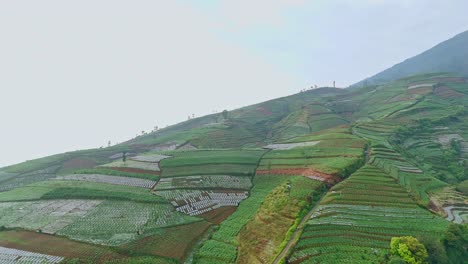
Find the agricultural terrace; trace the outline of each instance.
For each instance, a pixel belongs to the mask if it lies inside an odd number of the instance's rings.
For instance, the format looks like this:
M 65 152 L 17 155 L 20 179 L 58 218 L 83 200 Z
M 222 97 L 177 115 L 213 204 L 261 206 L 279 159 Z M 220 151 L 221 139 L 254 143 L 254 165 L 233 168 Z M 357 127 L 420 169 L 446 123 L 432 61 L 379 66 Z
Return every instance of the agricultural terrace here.
M 144 171 L 153 172 L 160 172 L 159 163 L 155 162 L 138 161 L 130 160 L 123 161 L 119 160 L 120 161 L 114 161 L 114 162 L 102 165 L 99 167 L 107 168 L 111 168 L 117 170 L 122 170 L 128 169 L 126 170 L 131 171 L 133 169 L 137 172 L 139 171 L 137 170 L 144 172 Z
M 19 228 L 41 232 L 49 234 L 54 234 L 66 226 L 83 217 L 91 210 L 103 202 L 99 200 L 47 200 L 45 201 L 17 202 L 6 202 L 0 203 L 0 226 L 4 226 L 7 228 Z
M 60 263 L 63 259 L 62 257 L 47 255 L 26 251 L 14 249 L 4 247 L 0 247 L 0 262 L 3 263 L 52 263 Z
M 374 145 L 371 149 L 371 155 L 370 164 L 380 168 L 390 175 L 395 179 L 410 193 L 423 205 L 427 205 L 430 199 L 428 194 L 431 190 L 446 186 L 446 183 L 443 182 L 423 172 L 423 171 L 416 167 L 397 152 L 383 145 Z
M 248 191 L 252 186 L 252 182 L 251 177 L 254 173 L 260 158 L 265 152 L 265 150 L 201 150 L 179 151 L 166 151 L 163 155 L 168 155 L 172 157 L 161 161 L 162 177 L 154 189 L 154 193 L 167 199 L 175 206 L 178 211 L 191 215 L 199 215 L 226 206 L 237 206 L 240 202 L 248 197 Z
M 166 191 L 156 191 L 155 194 L 163 197 L 170 201 L 175 206 L 177 211 L 190 215 L 199 215 L 224 206 L 238 206 L 240 202 L 248 197 L 248 191 L 222 190 L 168 190 Z
M 335 127 L 347 124 L 348 122 L 341 116 L 337 114 L 323 104 L 318 97 L 315 97 L 303 102 L 294 102 L 296 103 L 289 114 L 285 116 L 278 122 L 274 124 L 271 130 L 272 136 L 272 140 L 277 141 L 285 140 Z M 301 95 L 312 95 L 308 91 L 306 94 L 302 93 Z
M 158 182 L 144 179 L 140 179 L 128 177 L 112 176 L 97 174 L 73 174 L 71 175 L 61 176 L 57 176 L 56 179 L 59 180 L 85 181 L 89 182 L 106 183 L 110 184 L 128 186 L 146 188 L 150 189 Z
M 135 254 L 154 255 L 162 256 L 176 259 L 183 263 L 192 248 L 199 238 L 201 236 L 206 232 L 211 225 L 209 222 L 203 221 L 200 221 L 188 224 L 156 229 L 151 236 L 147 236 L 124 245 L 120 246 L 121 249 L 131 252 Z
M 47 168 L 31 172 L 24 173 L 20 174 L 16 173 L 1 172 L 0 177 L 0 192 L 2 192 L 15 189 L 15 188 L 23 186 L 28 184 L 43 181 L 55 177 L 55 174 L 61 166 L 55 165 L 56 166 L 51 166 Z
M 158 204 L 142 203 L 123 201 L 105 201 L 92 210 L 84 217 L 78 219 L 57 232 L 57 234 L 68 237 L 75 240 L 105 245 L 115 246 L 124 244 L 153 234 L 159 228 L 180 225 L 195 222 L 201 220 L 175 211 L 171 205 L 167 204 Z
M 274 257 L 282 248 L 304 213 L 304 211 L 312 202 L 311 195 L 319 190 L 322 183 L 300 176 L 289 177 L 269 175 L 257 175 L 254 179 L 254 186 L 251 191 L 250 197 L 242 202 L 234 213 L 225 220 L 213 234 L 209 240 L 205 241 L 200 249 L 195 253 L 194 263 L 235 263 L 247 263 L 256 257 L 261 258 L 264 262 Z M 320 197 L 317 192 L 316 197 Z M 270 225 L 265 225 L 266 221 Z
M 173 156 L 173 158 L 165 159 L 161 161 L 162 177 L 175 177 L 182 176 L 205 175 L 222 175 L 245 176 L 252 176 L 259 161 L 265 150 L 194 150 L 192 151 L 180 151 L 164 152 L 164 154 Z
M 391 238 L 397 236 L 424 236 L 433 238 L 440 237 L 449 223 L 441 218 L 419 207 L 402 187 L 389 175 L 377 167 L 366 165 L 348 178 L 335 186 L 331 190 L 323 199 L 315 210 L 293 250 L 290 254 L 289 263 L 380 263 L 388 252 Z
M 249 190 L 252 186 L 252 182 L 250 178 L 242 176 L 218 175 L 201 175 L 197 176 L 185 176 L 169 178 L 162 178 L 155 187 L 155 190 L 185 189 L 228 189 Z
M 125 255 L 120 254 L 109 248 L 103 246 L 95 245 L 73 241 L 63 237 L 56 236 L 35 232 L 14 230 L 0 232 L 0 246 L 4 247 L 13 248 L 26 251 L 30 251 L 47 255 L 51 255 L 64 257 L 66 260 L 70 259 L 81 258 L 84 262 L 99 263 L 124 258 Z
M 302 142 L 319 142 L 311 146 L 293 145 L 297 146 L 290 149 L 280 150 L 273 150 L 264 155 L 257 170 L 257 174 L 303 175 L 314 179 L 323 180 L 329 182 L 339 181 L 341 177 L 345 177 L 355 170 L 361 165 L 364 160 L 364 150 L 367 143 L 358 137 L 351 134 L 345 129 L 338 129 L 296 138 L 282 144 L 299 144 Z
M 168 201 L 161 197 L 153 195 L 147 189 L 135 187 L 125 186 L 79 181 L 69 181 L 49 180 L 32 184 L 6 192 L 0 193 L 0 202 L 21 201 L 65 199 L 84 199 L 107 200 L 133 201 L 138 202 L 155 203 L 168 204 Z
M 271 191 L 265 198 L 262 204 L 250 221 L 244 227 L 238 235 L 239 246 L 238 251 L 237 263 L 271 263 L 277 254 L 279 254 L 283 248 L 291 238 L 292 234 L 304 216 L 315 202 L 319 200 L 323 191 L 325 191 L 324 184 L 319 181 L 314 180 L 301 176 L 291 176 L 287 181 L 280 184 Z
M 106 168 L 92 168 L 90 169 L 85 169 L 77 170 L 73 171 L 73 174 L 91 174 L 108 175 L 115 176 L 128 177 L 146 179 L 154 181 L 157 181 L 160 177 L 152 172 L 134 172 L 118 170 Z

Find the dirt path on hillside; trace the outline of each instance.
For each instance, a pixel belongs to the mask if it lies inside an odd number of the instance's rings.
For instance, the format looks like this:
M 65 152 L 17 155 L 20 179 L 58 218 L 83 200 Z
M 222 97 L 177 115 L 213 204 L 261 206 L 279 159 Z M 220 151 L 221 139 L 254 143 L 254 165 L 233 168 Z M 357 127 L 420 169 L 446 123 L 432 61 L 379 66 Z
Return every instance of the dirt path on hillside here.
M 307 222 L 311 217 L 316 208 L 319 206 L 322 199 L 325 195 L 326 191 L 322 196 L 320 200 L 316 202 L 314 206 L 301 221 L 292 235 L 287 244 L 283 249 L 280 254 L 277 255 L 277 256 L 272 263 L 277 264 L 286 257 L 291 248 L 293 248 L 296 244 L 299 238 L 298 236 L 301 234 L 304 227 L 307 223 Z

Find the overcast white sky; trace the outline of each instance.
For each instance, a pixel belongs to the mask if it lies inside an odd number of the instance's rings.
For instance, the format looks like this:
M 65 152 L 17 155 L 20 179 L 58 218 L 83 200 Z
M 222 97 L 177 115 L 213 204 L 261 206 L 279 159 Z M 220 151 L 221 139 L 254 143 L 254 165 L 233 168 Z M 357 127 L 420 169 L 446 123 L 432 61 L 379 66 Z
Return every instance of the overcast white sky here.
M 141 130 L 149 130 L 155 125 L 163 126 L 185 120 L 188 114 L 202 115 L 211 113 L 215 110 L 231 109 L 294 93 L 313 84 L 330 85 L 335 79 L 338 86 L 347 86 L 427 49 L 442 41 L 468 29 L 468 0 L 230 0 L 223 1 L 211 0 L 190 1 L 174 0 L 82 0 L 78 1 L 52 0 L 0 0 L 0 166 L 61 152 L 105 145 L 107 141 L 120 142 L 132 137 Z

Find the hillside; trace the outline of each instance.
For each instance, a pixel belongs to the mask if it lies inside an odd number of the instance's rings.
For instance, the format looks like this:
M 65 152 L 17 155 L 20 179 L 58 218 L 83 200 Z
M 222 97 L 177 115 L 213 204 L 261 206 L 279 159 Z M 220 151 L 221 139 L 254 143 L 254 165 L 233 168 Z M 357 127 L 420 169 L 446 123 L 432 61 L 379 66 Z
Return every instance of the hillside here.
M 435 241 L 426 247 L 435 246 L 447 252 L 432 258 L 450 258 L 453 263 L 465 257 L 443 243 L 453 223 L 459 224 L 468 222 L 467 182 L 468 178 L 468 81 L 457 75 L 441 73 L 412 76 L 383 84 L 354 89 L 319 88 L 223 113 L 197 118 L 138 137 L 116 146 L 60 154 L 7 167 L 0 169 L 0 261 L 10 258 L 49 263 L 106 263 L 111 260 L 116 263 L 278 263 L 285 260 L 296 263 L 384 263 L 388 257 L 391 237 L 414 236 L 423 241 Z
M 362 86 L 367 83 L 367 85 L 380 84 L 390 81 L 396 80 L 407 76 L 426 73 L 448 72 L 457 73 L 462 76 L 468 77 L 468 48 L 468 31 L 465 31 L 448 40 L 447 40 L 420 54 L 395 65 L 392 67 L 353 85 L 353 87 Z

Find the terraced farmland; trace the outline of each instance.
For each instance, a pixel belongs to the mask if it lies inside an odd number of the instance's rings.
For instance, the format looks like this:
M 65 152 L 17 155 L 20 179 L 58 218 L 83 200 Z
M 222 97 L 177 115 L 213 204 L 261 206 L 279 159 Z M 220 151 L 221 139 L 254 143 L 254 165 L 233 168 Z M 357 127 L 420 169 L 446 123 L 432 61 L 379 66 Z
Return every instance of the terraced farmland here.
M 290 263 L 317 263 L 332 262 L 336 263 L 345 261 L 349 263 L 374 263 L 382 261 L 389 249 L 391 237 L 397 236 L 410 235 L 416 236 L 420 235 L 438 237 L 443 232 L 447 225 L 446 221 L 417 206 L 405 190 L 391 177 L 383 171 L 371 165 L 367 165 L 359 170 L 346 180 L 334 186 L 317 207 L 302 234 L 289 259 Z
M 363 162 L 365 142 L 358 137 L 350 134 L 346 129 L 334 131 L 322 134 L 315 134 L 311 136 L 301 137 L 290 140 L 291 143 L 284 144 L 293 144 L 294 147 L 290 149 L 273 150 L 264 155 L 256 172 L 262 174 L 302 175 L 317 179 L 323 178 L 327 181 L 338 181 L 340 177 L 346 177 L 353 168 L 358 166 Z M 318 142 L 310 146 L 303 146 L 300 142 Z M 348 144 L 344 144 L 340 146 L 339 141 L 349 139 Z M 317 141 L 308 141 L 311 139 L 317 139 Z
M 125 177 L 115 176 L 102 175 L 98 174 L 71 174 L 73 175 L 59 176 L 55 178 L 58 180 L 65 180 L 84 181 L 101 183 L 105 183 L 119 185 L 130 186 L 135 187 L 139 187 L 151 189 L 157 182 L 155 181 Z
M 157 191 L 156 194 L 165 198 L 170 201 L 175 206 L 177 211 L 185 213 L 189 215 L 199 215 L 223 206 L 238 206 L 240 202 L 248 197 L 248 191 L 236 191 L 222 190 L 218 191 L 214 190 L 170 190 L 168 191 Z
M 157 186 L 155 186 L 155 190 L 183 189 L 207 189 L 211 188 L 220 189 L 230 189 L 249 190 L 252 186 L 252 180 L 248 177 L 239 176 L 219 175 L 203 175 L 201 176 L 187 176 L 183 177 L 163 178 L 158 182 Z
M 58 234 L 71 238 L 75 240 L 113 246 L 121 245 L 152 234 L 157 229 L 163 227 L 167 227 L 195 222 L 199 220 L 174 211 L 174 208 L 168 204 L 159 204 L 139 203 L 123 201 L 105 201 L 98 206 L 83 217 L 78 219 L 69 225 L 60 230 Z
M 48 261 L 47 255 L 71 263 L 283 263 L 384 263 L 388 258 L 391 237 L 412 235 L 426 243 L 430 255 L 436 251 L 428 241 L 440 244 L 450 257 L 455 256 L 448 245 L 459 239 L 458 233 L 447 230 L 447 225 L 459 227 L 467 221 L 467 201 L 468 117 L 466 113 L 468 84 L 447 74 L 432 74 L 405 78 L 391 83 L 352 89 L 320 88 L 242 108 L 193 119 L 137 137 L 121 144 L 100 149 L 71 152 L 10 166 L 0 170 L 0 247 L 42 254 L 46 257 L 35 256 L 31 261 Z M 0 263 L 5 259 L 12 260 L 12 254 L 5 256 L 0 249 Z M 20 251 L 14 251 L 16 261 L 34 256 L 19 256 Z
M 41 263 L 60 263 L 63 259 L 62 257 L 47 255 L 31 252 L 20 250 L 2 247 L 0 247 L 0 262 L 5 264 L 22 263 L 40 264 Z

